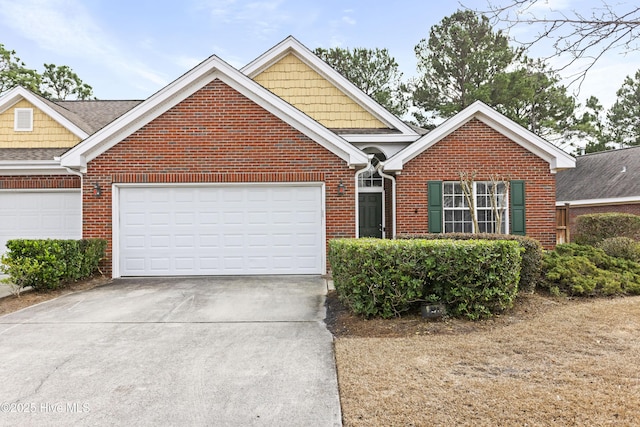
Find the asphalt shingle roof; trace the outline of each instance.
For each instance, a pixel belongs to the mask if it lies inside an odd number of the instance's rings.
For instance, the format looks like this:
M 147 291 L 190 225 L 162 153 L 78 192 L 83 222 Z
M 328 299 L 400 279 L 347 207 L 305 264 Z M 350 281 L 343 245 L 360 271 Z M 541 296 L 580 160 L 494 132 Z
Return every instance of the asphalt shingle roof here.
M 90 100 L 86 101 L 57 101 L 53 103 L 65 111 L 57 110 L 72 122 L 89 134 L 92 134 L 136 106 L 142 102 L 141 100 Z
M 48 160 L 54 160 L 54 157 L 59 156 L 69 149 L 66 148 L 2 148 L 0 151 L 0 161 Z
M 575 169 L 570 169 L 558 172 L 556 179 L 556 201 L 565 201 L 617 198 L 624 197 L 640 197 L 640 147 L 632 147 L 623 149 L 613 150 L 585 155 L 577 157 Z

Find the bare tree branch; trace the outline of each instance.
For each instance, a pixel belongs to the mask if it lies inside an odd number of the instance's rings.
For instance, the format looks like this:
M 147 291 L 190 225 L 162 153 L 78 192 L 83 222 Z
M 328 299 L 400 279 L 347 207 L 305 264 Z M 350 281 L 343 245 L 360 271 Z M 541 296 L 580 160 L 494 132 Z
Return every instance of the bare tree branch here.
M 622 3 L 611 4 L 603 0 L 600 6 L 591 8 L 587 14 L 574 9 L 567 11 L 553 9 L 547 0 L 488 0 L 487 9 L 479 12 L 490 18 L 495 25 L 501 24 L 510 31 L 524 27 L 533 29 L 533 35 L 526 39 L 516 37 L 514 41 L 520 44 L 526 49 L 538 44 L 550 41 L 555 52 L 544 59 L 555 57 L 567 58 L 555 71 L 562 71 L 574 66 L 581 66 L 580 70 L 568 77 L 570 85 L 577 84 L 579 89 L 586 75 L 607 52 L 616 51 L 626 54 L 640 49 L 640 7 L 632 3 Z

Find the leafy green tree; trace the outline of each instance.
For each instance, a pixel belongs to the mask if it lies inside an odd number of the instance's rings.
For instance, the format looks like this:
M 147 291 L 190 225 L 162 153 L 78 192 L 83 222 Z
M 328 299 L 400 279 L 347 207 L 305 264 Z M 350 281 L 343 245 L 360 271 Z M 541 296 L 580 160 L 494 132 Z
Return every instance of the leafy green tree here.
M 566 88 L 559 84 L 559 77 L 553 73 L 543 61 L 524 57 L 521 61 L 513 65 L 515 70 L 497 75 L 494 81 L 489 104 L 508 117 L 537 134 L 562 145 L 563 134 L 573 126 L 575 118 L 574 113 L 576 106 L 575 99 L 567 94 Z
M 422 74 L 414 83 L 413 103 L 423 112 L 415 118 L 425 126 L 426 114 L 432 114 L 432 117 L 448 118 L 478 100 L 492 105 L 492 87 L 497 77 L 503 75 L 511 63 L 519 56 L 519 52 L 510 47 L 506 36 L 500 31 L 494 32 L 487 18 L 472 11 L 463 11 L 459 10 L 431 28 L 428 40 L 424 39 L 414 48 L 418 61 L 418 71 Z
M 584 111 L 581 116 L 577 117 L 574 127 L 575 131 L 575 136 L 582 142 L 587 142 L 584 145 L 585 153 L 591 153 L 609 150 L 614 148 L 611 144 L 611 139 L 606 124 L 606 115 L 603 107 L 596 97 L 592 96 L 587 99 Z
M 506 36 L 500 31 L 495 31 L 486 17 L 469 10 L 456 12 L 431 28 L 429 39 L 421 41 L 415 49 L 418 60 L 418 70 L 423 73 L 416 82 L 413 97 L 414 104 L 420 111 L 414 116 L 422 126 L 429 127 L 428 120 L 449 118 L 477 100 L 482 101 L 523 126 L 562 147 L 566 142 L 566 135 L 575 121 L 576 101 L 559 82 L 559 77 L 541 60 L 526 57 L 522 50 L 512 48 Z
M 638 70 L 634 77 L 627 76 L 624 81 L 620 89 L 616 92 L 617 100 L 611 108 L 608 114 L 613 140 L 621 146 L 633 146 L 640 145 L 640 70 Z
M 41 77 L 40 92 L 44 97 L 55 100 L 62 100 L 72 98 L 84 100 L 93 98 L 93 91 L 91 86 L 83 82 L 71 68 L 65 65 L 61 66 L 57 66 L 53 64 L 44 64 L 45 71 L 43 72 Z
M 317 48 L 314 53 L 368 95 L 391 112 L 398 116 L 404 115 L 408 111 L 407 89 L 401 80 L 402 76 L 397 63 L 390 55 L 387 49 L 380 49 L 354 48 L 353 50 L 340 48 L 333 48 L 329 49 Z
M 37 92 L 40 81 L 40 75 L 34 70 L 26 68 L 25 64 L 16 54 L 14 50 L 6 49 L 4 45 L 0 43 L 0 95 L 18 85 L 22 86 L 33 91 Z

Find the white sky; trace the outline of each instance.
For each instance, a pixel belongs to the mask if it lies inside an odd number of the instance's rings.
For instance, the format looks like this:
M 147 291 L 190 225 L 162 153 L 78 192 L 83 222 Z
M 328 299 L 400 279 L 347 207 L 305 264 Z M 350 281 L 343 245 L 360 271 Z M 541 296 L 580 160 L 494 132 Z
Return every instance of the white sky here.
M 312 50 L 317 47 L 348 47 L 387 48 L 399 64 L 405 78 L 416 75 L 416 61 L 413 49 L 420 40 L 428 37 L 430 27 L 461 7 L 456 0 L 383 2 L 354 0 L 184 0 L 178 1 L 156 0 L 90 0 L 0 0 L 0 41 L 6 48 L 15 50 L 28 67 L 42 71 L 44 62 L 70 66 L 86 83 L 93 86 L 95 95 L 100 99 L 144 99 L 214 53 L 238 69 L 291 34 Z M 589 75 L 581 90 L 580 100 L 595 94 L 606 107 L 612 104 L 625 76 L 634 74 L 640 67 L 640 53 L 633 52 L 625 56 L 614 53 L 607 55 Z M 567 11 L 574 9 L 588 12 L 589 7 L 602 4 L 600 0 L 547 0 L 546 4 Z M 488 0 L 465 0 L 463 5 L 485 10 Z M 534 56 L 545 56 L 552 53 L 549 47 L 539 46 Z M 519 29 L 523 36 L 530 29 Z M 626 0 L 616 0 L 616 6 Z

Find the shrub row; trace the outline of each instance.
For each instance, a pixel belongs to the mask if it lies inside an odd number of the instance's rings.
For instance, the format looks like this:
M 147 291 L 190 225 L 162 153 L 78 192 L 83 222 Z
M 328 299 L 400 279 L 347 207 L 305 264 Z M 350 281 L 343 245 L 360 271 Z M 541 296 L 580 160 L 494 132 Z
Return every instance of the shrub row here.
M 558 245 L 555 250 L 545 255 L 543 262 L 544 279 L 541 287 L 546 287 L 553 294 L 559 295 L 596 296 L 600 295 L 629 294 L 635 295 L 640 294 L 640 263 L 627 259 L 607 255 L 604 250 L 588 245 L 571 244 Z
M 638 241 L 640 240 L 640 216 L 636 215 L 619 213 L 606 213 L 602 214 L 591 214 L 581 215 L 576 218 L 576 232 L 573 241 L 578 244 L 594 245 L 606 239 L 614 237 L 626 237 Z
M 524 250 L 522 257 L 522 267 L 520 275 L 519 291 L 524 292 L 533 293 L 540 279 L 541 275 L 543 252 L 542 245 L 535 239 L 525 236 L 497 234 L 481 233 L 474 234 L 470 233 L 449 233 L 441 234 L 405 235 L 398 236 L 398 238 L 407 239 L 425 239 L 470 240 L 514 240 L 518 242 Z
M 517 241 L 468 241 L 411 239 L 406 240 L 359 239 L 337 239 L 329 242 L 329 260 L 332 267 L 333 280 L 340 300 L 354 312 L 367 316 L 392 317 L 417 306 L 421 302 L 438 302 L 446 305 L 448 314 L 474 319 L 487 317 L 511 307 L 517 292 L 520 273 L 522 249 Z
M 98 268 L 99 261 L 104 257 L 107 243 L 104 239 L 67 240 L 41 239 L 34 240 L 24 239 L 15 239 L 7 242 L 8 252 L 2 256 L 0 270 L 11 277 L 7 280 L 19 288 L 32 287 L 35 291 L 53 290 L 83 278 L 90 277 Z

